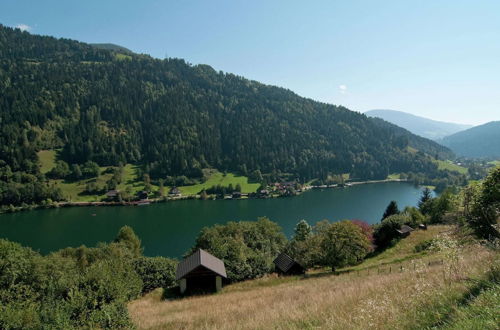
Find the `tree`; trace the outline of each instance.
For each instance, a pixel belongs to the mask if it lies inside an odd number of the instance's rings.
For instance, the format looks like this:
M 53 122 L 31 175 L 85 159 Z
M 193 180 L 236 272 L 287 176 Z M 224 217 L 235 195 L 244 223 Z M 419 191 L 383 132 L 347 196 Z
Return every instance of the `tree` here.
M 143 251 L 141 245 L 141 240 L 137 236 L 131 227 L 127 226 L 123 226 L 119 231 L 116 238 L 115 238 L 114 242 L 124 245 L 132 254 L 137 257 L 141 256 Z
M 67 177 L 71 172 L 69 168 L 69 166 L 65 161 L 59 160 L 55 163 L 55 167 L 47 174 L 52 178 L 57 179 L 63 179 Z
M 142 292 L 145 293 L 149 292 L 157 288 L 168 288 L 172 286 L 176 283 L 175 278 L 176 269 L 177 265 L 177 261 L 172 259 L 161 257 L 140 257 L 134 261 L 133 265 L 136 272 L 138 273 L 142 280 L 143 284 Z
M 282 252 L 286 242 L 286 238 L 282 232 L 281 228 L 275 223 L 266 218 L 259 218 L 258 221 L 252 221 L 229 222 L 224 225 L 218 225 L 203 228 L 196 239 L 195 244 L 188 254 L 190 254 L 200 247 L 224 261 L 229 280 L 237 281 L 259 277 L 274 270 L 274 266 L 273 261 L 280 252 Z
M 471 215 L 468 220 L 469 225 L 475 230 L 476 234 L 480 237 L 489 239 L 500 236 L 498 230 L 494 229 L 493 227 L 497 222 L 500 216 L 500 167 L 495 168 L 497 169 L 492 170 L 482 184 L 480 189 L 480 193 L 476 201 L 473 205 Z
M 432 191 L 427 187 L 426 187 L 422 190 L 422 194 L 418 202 L 418 207 L 422 212 L 422 207 L 427 201 L 432 199 Z
M 294 230 L 294 235 L 293 239 L 297 241 L 305 241 L 312 233 L 312 227 L 308 224 L 306 220 L 303 219 L 298 222 Z
M 72 164 L 72 177 L 76 180 L 78 180 L 82 178 L 83 174 L 79 165 L 77 164 Z
M 145 173 L 143 176 L 144 186 L 145 184 L 144 189 L 145 191 L 150 192 L 152 189 L 151 184 L 151 180 L 149 174 Z
M 88 161 L 84 163 L 81 169 L 84 178 L 90 178 L 99 176 L 100 172 L 100 168 L 99 168 L 98 164 L 92 161 Z
M 323 235 L 321 245 L 324 252 L 324 258 L 323 263 L 332 268 L 332 271 L 339 267 L 355 264 L 363 260 L 370 248 L 370 243 L 360 227 L 347 220 L 334 223 L 329 226 L 322 234 Z
M 383 215 L 382 220 L 383 220 L 392 215 L 399 214 L 400 211 L 399 210 L 397 204 L 397 202 L 393 200 L 388 205 Z
M 159 193 L 162 198 L 164 195 L 164 179 L 159 179 Z
M 376 246 L 378 250 L 382 250 L 390 245 L 392 241 L 398 237 L 397 230 L 401 228 L 402 225 L 411 223 L 411 219 L 408 215 L 404 214 L 394 214 L 382 220 L 380 224 L 375 225 L 374 230 L 374 241 Z

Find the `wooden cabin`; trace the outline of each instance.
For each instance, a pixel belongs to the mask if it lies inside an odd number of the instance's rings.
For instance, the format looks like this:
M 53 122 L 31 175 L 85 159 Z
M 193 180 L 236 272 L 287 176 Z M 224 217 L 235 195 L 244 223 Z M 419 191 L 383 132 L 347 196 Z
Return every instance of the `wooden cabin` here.
M 190 293 L 212 292 L 221 290 L 222 286 L 222 280 L 227 278 L 224 262 L 216 257 L 201 249 L 198 250 L 180 262 L 177 267 L 176 276 L 176 280 L 179 281 L 180 289 L 181 294 Z
M 106 196 L 107 200 L 111 201 L 115 201 L 119 199 L 119 191 L 117 190 L 109 190 L 106 194 Z
M 401 228 L 396 230 L 400 237 L 406 237 L 410 235 L 410 234 L 414 229 L 406 225 L 402 225 Z
M 284 275 L 300 275 L 305 273 L 306 269 L 296 261 L 286 254 L 285 253 L 281 253 L 273 262 L 275 264 L 275 268 L 278 273 Z
M 148 199 L 148 192 L 144 190 L 137 192 L 137 196 L 139 200 L 144 200 Z
M 174 196 L 179 196 L 181 195 L 181 191 L 176 187 L 172 187 L 169 192 L 169 195 Z

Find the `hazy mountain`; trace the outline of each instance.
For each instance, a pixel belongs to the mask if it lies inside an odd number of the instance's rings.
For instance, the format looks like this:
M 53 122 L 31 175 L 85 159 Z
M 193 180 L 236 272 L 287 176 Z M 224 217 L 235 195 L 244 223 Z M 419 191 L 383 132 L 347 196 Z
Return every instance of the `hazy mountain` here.
M 450 148 L 458 155 L 469 157 L 487 157 L 500 158 L 500 121 L 493 121 L 485 124 L 473 127 L 464 131 L 459 132 L 449 136 L 437 141 Z
M 431 139 L 436 140 L 444 137 L 472 127 L 472 125 L 467 125 L 459 124 L 437 121 L 396 110 L 371 110 L 364 113 L 368 116 L 377 117 L 383 119 L 406 129 L 415 134 Z

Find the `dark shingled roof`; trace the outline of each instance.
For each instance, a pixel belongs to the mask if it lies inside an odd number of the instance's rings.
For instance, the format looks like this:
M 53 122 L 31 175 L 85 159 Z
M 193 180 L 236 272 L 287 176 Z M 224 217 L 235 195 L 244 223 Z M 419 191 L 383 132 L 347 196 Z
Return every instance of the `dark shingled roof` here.
M 177 267 L 176 276 L 176 281 L 182 278 L 198 267 L 202 266 L 208 269 L 225 278 L 227 278 L 224 262 L 216 257 L 201 249 L 199 249 L 191 255 L 180 262 Z
M 281 253 L 273 262 L 280 270 L 286 273 L 287 272 L 292 268 L 294 264 L 297 264 L 302 267 L 299 263 L 286 254 L 285 253 Z
M 401 234 L 408 233 L 414 230 L 414 229 L 406 225 L 402 225 L 401 228 L 402 229 L 396 230 Z

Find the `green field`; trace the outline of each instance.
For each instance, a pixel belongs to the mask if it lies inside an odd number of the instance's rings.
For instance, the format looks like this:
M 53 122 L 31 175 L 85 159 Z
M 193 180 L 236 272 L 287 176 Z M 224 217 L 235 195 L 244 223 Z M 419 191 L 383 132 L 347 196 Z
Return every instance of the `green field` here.
M 251 193 L 256 191 L 259 187 L 259 183 L 248 183 L 248 178 L 244 176 L 238 176 L 232 173 L 224 174 L 215 170 L 210 170 L 206 169 L 205 173 L 208 178 L 205 182 L 193 185 L 178 187 L 183 195 L 196 195 L 202 190 L 219 184 L 226 187 L 231 184 L 235 187 L 238 183 L 241 187 L 243 193 Z M 112 177 L 112 173 L 107 173 L 103 174 L 109 167 L 100 167 L 100 177 L 76 181 L 52 180 L 52 182 L 60 188 L 67 199 L 74 202 L 80 202 L 99 201 L 105 198 L 105 194 L 97 195 L 89 195 L 83 194 L 87 183 L 95 181 L 98 187 L 104 187 L 107 181 Z M 128 164 L 124 166 L 124 170 L 122 182 L 117 186 L 117 190 L 125 191 L 128 187 L 133 195 L 144 188 L 144 183 L 138 174 L 139 166 L 137 165 Z M 57 151 L 53 150 L 44 150 L 37 153 L 41 164 L 41 173 L 47 173 L 54 167 L 57 157 Z M 152 183 L 152 190 L 156 191 L 160 188 Z M 165 186 L 165 193 L 167 193 L 170 187 Z
M 225 176 L 223 173 L 216 171 L 211 171 L 211 173 L 208 180 L 203 183 L 198 184 L 189 186 L 178 187 L 183 195 L 194 195 L 198 193 L 203 189 L 207 189 L 213 186 L 219 185 L 227 187 L 231 183 L 234 187 L 239 183 L 242 189 L 242 193 L 251 193 L 256 191 L 260 185 L 259 183 L 248 183 L 248 178 L 244 176 L 237 176 L 232 173 L 227 173 Z
M 45 174 L 46 173 L 50 171 L 55 165 L 57 151 L 53 150 L 42 150 L 37 153 L 41 166 L 40 171 Z
M 440 160 L 435 160 L 436 164 L 438 165 L 438 169 L 440 170 L 444 170 L 453 171 L 457 172 L 461 174 L 467 174 L 467 168 L 457 165 L 448 160 L 444 161 Z
M 490 164 L 494 166 L 500 166 L 500 160 L 494 160 L 496 161 L 491 161 L 487 163 Z

